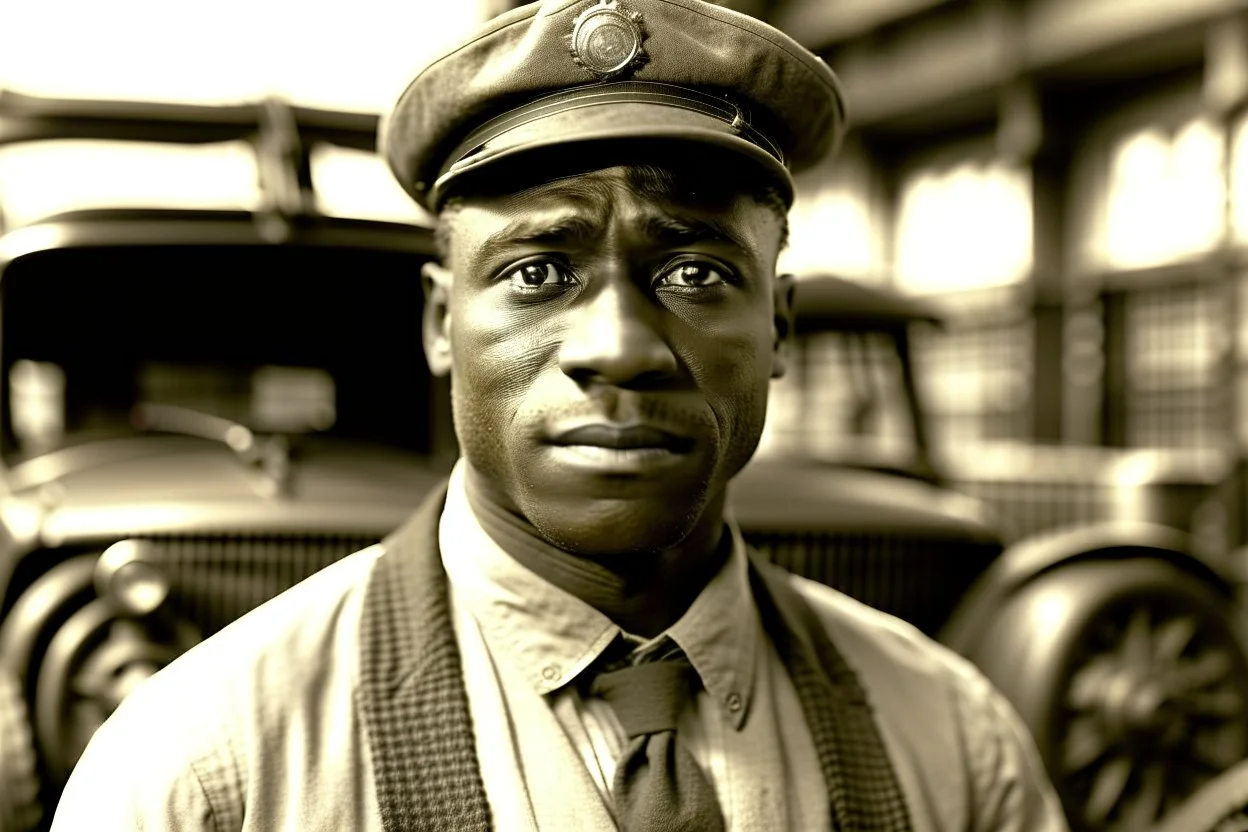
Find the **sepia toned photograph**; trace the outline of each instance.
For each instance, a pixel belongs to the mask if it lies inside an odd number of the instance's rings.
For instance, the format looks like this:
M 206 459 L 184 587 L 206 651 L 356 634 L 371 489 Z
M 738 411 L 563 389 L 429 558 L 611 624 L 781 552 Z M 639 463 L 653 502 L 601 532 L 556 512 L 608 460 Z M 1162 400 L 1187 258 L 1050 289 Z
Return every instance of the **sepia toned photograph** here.
M 1248 832 L 1248 5 L 1231 0 L 365 0 L 355 3 L 12 0 L 0 7 L 0 832 L 610 832 Z

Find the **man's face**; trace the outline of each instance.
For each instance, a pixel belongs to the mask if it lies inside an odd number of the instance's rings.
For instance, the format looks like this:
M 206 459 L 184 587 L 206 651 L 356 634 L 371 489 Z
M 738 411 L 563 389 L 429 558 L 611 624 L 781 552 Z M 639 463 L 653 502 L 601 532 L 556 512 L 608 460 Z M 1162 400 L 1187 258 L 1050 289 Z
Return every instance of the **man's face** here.
M 434 371 L 451 371 L 455 425 L 463 453 L 474 469 L 548 540 L 561 548 L 591 557 L 660 551 L 680 543 L 710 506 L 718 511 L 726 484 L 753 455 L 763 427 L 770 378 L 780 372 L 777 354 L 787 312 L 774 272 L 783 227 L 775 211 L 742 194 L 707 207 L 634 187 L 621 167 L 542 184 L 518 194 L 468 200 L 455 213 L 450 228 L 449 269 L 429 268 L 426 344 Z

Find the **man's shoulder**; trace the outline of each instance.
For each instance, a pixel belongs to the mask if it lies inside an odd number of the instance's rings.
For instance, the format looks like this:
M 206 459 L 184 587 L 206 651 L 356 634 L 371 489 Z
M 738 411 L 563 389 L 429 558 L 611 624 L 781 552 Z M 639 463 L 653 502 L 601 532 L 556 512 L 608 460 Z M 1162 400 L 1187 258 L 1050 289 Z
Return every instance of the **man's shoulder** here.
M 836 647 L 859 676 L 881 719 L 903 731 L 919 730 L 961 747 L 986 742 L 995 742 L 1008 735 L 1011 742 L 1021 724 L 1011 705 L 975 664 L 907 622 L 869 606 L 830 587 L 793 574 L 787 578 L 811 608 Z M 918 714 L 919 724 L 911 724 Z
M 965 659 L 902 619 L 876 609 L 826 585 L 800 576 L 789 574 L 787 578 L 794 589 L 802 596 L 851 665 L 868 664 L 863 670 L 879 669 L 897 673 L 918 675 L 930 679 L 934 677 L 950 677 L 951 682 L 966 681 L 967 674 L 975 678 L 980 674 Z
M 127 724 L 128 731 L 159 732 L 189 740 L 192 734 L 203 734 L 203 740 L 216 740 L 241 723 L 258 725 L 287 712 L 301 700 L 315 699 L 315 689 L 330 684 L 330 677 L 350 669 L 358 612 L 371 570 L 382 549 L 375 545 L 346 556 L 262 604 L 182 654 L 129 695 L 109 721 Z M 195 720 L 186 720 L 188 703 L 196 714 Z
M 351 703 L 360 605 L 380 548 L 372 547 L 346 556 L 260 606 L 184 653 L 133 691 L 94 735 L 67 785 L 62 828 L 83 828 L 78 819 L 99 810 L 112 820 L 98 828 L 122 828 L 141 817 L 153 829 L 176 821 L 179 828 L 235 828 L 248 792 L 273 795 L 266 817 L 286 818 L 302 804 L 286 780 L 314 778 L 330 747 L 340 759 L 354 749 L 334 732 L 352 733 Z
M 310 693 L 310 688 L 327 684 L 331 675 L 351 671 L 360 609 L 370 573 L 382 550 L 379 545 L 357 551 L 323 569 L 262 604 L 188 650 L 141 685 L 121 705 L 113 720 L 132 718 L 152 725 L 152 717 L 193 697 L 204 725 L 235 721 L 245 715 L 249 721 L 260 715 L 248 711 L 267 711 L 268 700 L 283 703 L 275 713 Z
M 862 682 L 912 803 L 911 810 L 928 818 L 931 828 L 969 828 L 1003 830 L 1064 830 L 1062 810 L 1028 732 L 1009 702 L 971 662 L 899 618 L 883 613 L 820 583 L 789 575 L 792 586 L 804 598 L 831 639 Z
M 379 544 L 350 554 L 303 580 L 242 616 L 179 657 L 156 678 L 176 676 L 202 666 L 222 662 L 237 670 L 250 663 L 277 662 L 287 673 L 299 670 L 295 659 L 311 651 L 317 651 L 355 618 L 375 562 L 384 550 Z

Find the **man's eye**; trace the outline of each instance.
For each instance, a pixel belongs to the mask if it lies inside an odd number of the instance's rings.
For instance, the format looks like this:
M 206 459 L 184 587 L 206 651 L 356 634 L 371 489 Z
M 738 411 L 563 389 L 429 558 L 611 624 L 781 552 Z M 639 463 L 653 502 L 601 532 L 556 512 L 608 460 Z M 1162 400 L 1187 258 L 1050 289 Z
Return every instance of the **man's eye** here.
M 722 284 L 727 282 L 725 272 L 719 268 L 708 263 L 696 262 L 685 262 L 677 265 L 660 276 L 656 285 L 680 288 L 699 288 Z
M 532 289 L 560 285 L 570 285 L 573 281 L 568 269 L 560 264 L 550 261 L 538 261 L 524 264 L 510 271 L 507 276 L 512 286 L 521 289 Z

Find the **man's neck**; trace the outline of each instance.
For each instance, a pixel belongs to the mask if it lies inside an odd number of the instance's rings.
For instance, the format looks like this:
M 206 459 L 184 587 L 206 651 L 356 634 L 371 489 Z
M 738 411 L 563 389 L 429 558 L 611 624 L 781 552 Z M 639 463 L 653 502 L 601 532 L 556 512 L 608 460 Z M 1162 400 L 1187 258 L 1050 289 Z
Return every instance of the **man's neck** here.
M 634 553 L 607 558 L 593 558 L 566 551 L 546 541 L 494 486 L 468 464 L 465 481 L 468 503 L 483 528 L 500 547 L 529 570 L 602 612 L 626 632 L 645 638 L 656 636 L 676 622 L 727 559 L 733 540 L 724 527 L 722 497 L 709 506 L 692 532 L 677 547 L 654 553 Z

